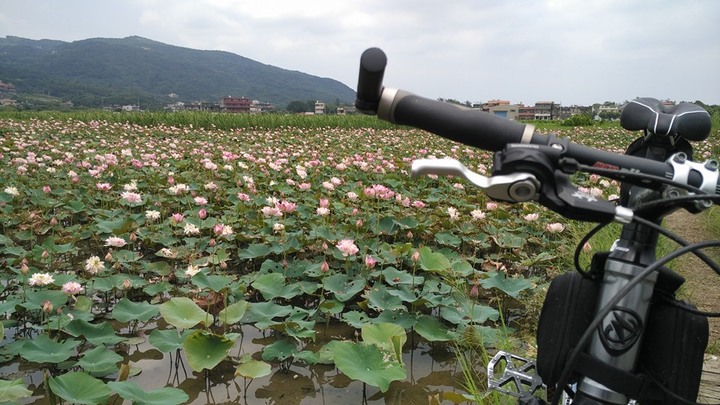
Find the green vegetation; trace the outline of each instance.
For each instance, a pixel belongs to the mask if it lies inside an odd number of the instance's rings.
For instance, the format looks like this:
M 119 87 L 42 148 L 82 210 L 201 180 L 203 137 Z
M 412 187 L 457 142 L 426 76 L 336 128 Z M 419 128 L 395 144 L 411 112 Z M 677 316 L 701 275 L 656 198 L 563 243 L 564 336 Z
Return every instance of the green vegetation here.
M 0 38 L 0 81 L 15 84 L 18 93 L 44 94 L 73 102 L 76 107 L 84 106 L 98 108 L 111 105 L 140 104 L 143 108 L 160 109 L 166 104 L 175 101 L 216 101 L 229 95 L 270 102 L 281 108 L 291 101 L 312 99 L 327 102 L 341 101 L 348 103 L 355 99 L 354 90 L 337 81 L 268 65 L 228 52 L 196 50 L 169 45 L 139 37 L 116 39 L 99 38 L 70 42 L 41 40 L 37 41 L 15 37 Z M 177 93 L 179 100 L 168 97 L 169 93 Z

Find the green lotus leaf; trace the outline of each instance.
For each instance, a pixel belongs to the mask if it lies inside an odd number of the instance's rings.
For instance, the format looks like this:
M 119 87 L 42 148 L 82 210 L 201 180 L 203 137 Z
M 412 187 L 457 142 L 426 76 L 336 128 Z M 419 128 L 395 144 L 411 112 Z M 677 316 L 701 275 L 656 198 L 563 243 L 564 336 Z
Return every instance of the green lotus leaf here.
M 278 361 L 282 361 L 289 358 L 293 356 L 298 352 L 296 346 L 296 344 L 288 339 L 280 339 L 264 347 L 262 354 L 262 359 L 266 361 L 276 360 Z
M 167 330 L 154 329 L 149 335 L 148 339 L 149 343 L 161 352 L 165 353 L 182 348 L 185 338 L 195 331 L 188 329 L 184 330 L 181 332 L 175 329 L 165 329 Z
M 175 297 L 160 305 L 160 313 L 165 321 L 179 329 L 188 329 L 193 327 L 199 323 L 201 323 L 207 326 L 212 324 L 214 320 L 213 316 L 202 309 L 192 299 L 185 297 Z
M 102 345 L 106 344 L 113 345 L 126 339 L 116 335 L 112 326 L 108 323 L 92 324 L 85 320 L 81 319 L 74 319 L 69 324 L 64 327 L 64 331 L 71 335 L 71 336 L 78 337 L 82 336 L 94 345 Z
M 219 312 L 217 317 L 221 325 L 230 325 L 234 324 L 238 322 L 242 319 L 245 314 L 248 307 L 248 301 L 239 301 L 230 305 L 223 309 Z
M 514 298 L 517 298 L 522 291 L 532 288 L 533 284 L 527 279 L 521 277 L 515 278 L 508 278 L 504 272 L 489 272 L 487 278 L 481 280 L 480 283 L 485 289 L 496 288 L 500 290 Z
M 260 378 L 266 376 L 270 374 L 272 370 L 271 365 L 263 361 L 253 360 L 255 359 L 250 359 L 238 365 L 235 371 L 235 376 L 237 376 L 254 379 L 255 378 Z
M 240 250 L 238 254 L 239 258 L 244 259 L 254 259 L 266 256 L 271 253 L 271 246 L 264 244 L 251 244 L 245 249 Z
M 208 275 L 202 272 L 200 272 L 191 278 L 192 283 L 201 289 L 211 290 L 215 292 L 219 292 L 224 289 L 228 287 L 232 280 L 229 276 L 217 275 Z
M 436 234 L 435 235 L 435 239 L 439 244 L 449 246 L 456 248 L 460 246 L 462 242 L 461 238 L 451 233 L 447 232 L 441 232 Z
M 218 335 L 202 330 L 198 330 L 186 337 L 183 343 L 183 347 L 190 367 L 197 372 L 207 369 L 212 369 L 227 357 L 235 342 L 223 335 Z
M 123 360 L 123 357 L 114 352 L 109 350 L 103 346 L 97 346 L 95 348 L 85 352 L 76 365 L 80 367 L 87 372 L 94 375 L 108 375 L 117 372 L 119 368 L 117 364 Z
M 392 360 L 388 360 L 382 350 L 373 344 L 358 343 L 343 341 L 332 341 L 329 348 L 333 353 L 333 357 L 336 367 L 349 378 L 362 381 L 372 386 L 378 387 L 383 392 L 387 391 L 391 382 L 406 379 L 406 370 L 402 365 Z
M 422 269 L 427 271 L 434 272 L 445 272 L 451 268 L 451 264 L 449 260 L 446 256 L 441 253 L 437 252 L 433 252 L 429 247 L 423 247 L 419 249 L 420 258 L 419 262 Z
M 362 312 L 356 311 L 350 311 L 343 314 L 342 317 L 343 321 L 349 325 L 359 330 L 362 326 L 371 321 L 371 318 L 366 314 Z
M 247 312 L 243 318 L 243 322 L 253 324 L 260 329 L 267 328 L 277 323 L 274 319 L 285 317 L 291 314 L 293 310 L 291 306 L 285 306 L 271 302 L 259 302 L 257 303 L 251 303 L 248 308 Z
M 380 285 L 370 289 L 368 295 L 368 305 L 372 308 L 380 311 L 393 310 L 400 310 L 405 309 L 402 299 L 389 293 L 387 287 Z
M 19 304 L 29 310 L 38 310 L 42 309 L 45 302 L 48 301 L 57 309 L 65 305 L 68 300 L 68 296 L 59 290 L 55 290 L 40 289 L 40 290 L 27 292 L 27 298 L 26 302 Z
M 45 334 L 41 334 L 30 340 L 24 342 L 19 353 L 22 358 L 38 363 L 52 363 L 56 364 L 65 361 L 75 354 L 75 349 L 81 342 L 77 340 L 71 339 L 61 342 L 52 339 Z
M 421 276 L 417 275 L 413 277 L 411 273 L 404 271 L 399 270 L 394 267 L 389 267 L 381 271 L 384 279 L 389 285 L 394 286 L 400 284 L 417 285 L 415 286 L 422 285 L 424 282 L 425 278 Z
M 405 309 L 401 309 L 397 310 L 387 310 L 382 312 L 376 317 L 371 320 L 371 323 L 391 323 L 399 326 L 405 329 L 409 329 L 413 327 L 416 323 L 416 319 L 414 315 L 410 313 Z
M 349 300 L 363 290 L 365 286 L 365 281 L 359 277 L 354 279 L 349 277 L 343 273 L 339 273 L 323 278 L 323 285 L 325 290 L 333 293 L 338 301 L 344 302 Z
M 407 334 L 404 328 L 392 323 L 377 323 L 364 325 L 361 330 L 361 335 L 364 342 L 370 344 L 374 344 L 386 351 L 394 353 L 395 359 L 398 363 L 402 364 L 402 349 L 407 339 Z
M 477 324 L 481 324 L 489 320 L 496 321 L 499 317 L 499 312 L 494 308 L 480 304 L 475 304 L 466 302 L 455 307 L 441 307 L 440 314 L 442 318 L 456 325 Z
M 56 395 L 71 403 L 82 404 L 97 404 L 106 403 L 112 392 L 109 386 L 102 381 L 83 372 L 70 372 L 56 377 L 48 377 L 49 386 L 52 392 Z
M 23 379 L 17 379 L 12 381 L 0 380 L 0 403 L 9 403 L 7 402 L 16 403 L 20 399 L 29 397 L 32 395 L 32 391 L 28 390 L 26 387 Z
M 185 403 L 189 400 L 189 396 L 179 388 L 171 387 L 164 387 L 150 391 L 145 391 L 137 384 L 131 381 L 124 381 L 120 382 L 112 381 L 107 385 L 121 397 L 126 400 L 138 405 L 177 405 Z
M 135 302 L 131 301 L 124 296 L 114 307 L 112 313 L 113 318 L 123 323 L 127 323 L 133 320 L 137 320 L 141 322 L 146 322 L 156 316 L 160 311 L 159 306 L 142 301 L 143 302 Z
M 269 274 L 263 274 L 257 277 L 255 281 L 252 283 L 252 287 L 260 291 L 266 300 L 271 300 L 275 298 L 280 298 L 289 299 L 299 295 L 302 293 L 300 287 L 297 283 L 287 284 L 284 275 L 277 273 L 271 273 Z
M 447 327 L 435 317 L 426 315 L 420 315 L 417 320 L 414 330 L 425 339 L 431 342 L 440 341 L 448 341 L 453 339 L 454 335 Z

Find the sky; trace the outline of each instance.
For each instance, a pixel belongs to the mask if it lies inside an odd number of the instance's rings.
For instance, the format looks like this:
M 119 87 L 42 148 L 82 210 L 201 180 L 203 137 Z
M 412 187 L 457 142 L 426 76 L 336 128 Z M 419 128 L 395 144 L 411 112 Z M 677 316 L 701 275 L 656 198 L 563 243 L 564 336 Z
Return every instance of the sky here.
M 720 0 L 410 0 L 120 0 L 3 0 L 0 9 L 0 36 L 73 41 L 96 37 L 119 38 L 136 35 L 169 44 L 196 49 L 229 51 L 266 64 L 337 80 L 354 89 L 357 83 L 359 57 L 369 47 L 381 47 L 389 57 L 384 84 L 430 98 L 442 98 L 476 102 L 500 99 L 531 105 L 538 101 L 554 101 L 563 105 L 586 105 L 608 101 L 619 102 L 641 97 L 720 104 Z

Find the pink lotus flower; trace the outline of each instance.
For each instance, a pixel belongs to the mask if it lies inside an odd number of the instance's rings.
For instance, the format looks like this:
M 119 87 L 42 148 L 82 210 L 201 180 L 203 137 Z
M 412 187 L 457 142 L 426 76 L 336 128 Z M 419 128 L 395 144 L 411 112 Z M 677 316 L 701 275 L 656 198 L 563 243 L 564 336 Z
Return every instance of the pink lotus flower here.
M 421 201 L 417 200 L 415 201 L 413 201 L 412 206 L 416 208 L 423 208 L 425 207 L 425 203 Z
M 305 191 L 310 189 L 311 188 L 311 184 L 309 183 L 300 183 L 298 186 L 298 187 L 301 191 Z
M 487 203 L 486 204 L 486 208 L 488 211 L 492 211 L 497 209 L 498 208 L 498 204 L 494 202 L 489 202 Z
M 319 201 L 319 206 L 323 208 L 328 208 L 329 206 L 329 199 L 325 198 L 321 198 Z
M 341 253 L 345 257 L 357 254 L 359 252 L 359 248 L 355 245 L 353 239 L 343 239 L 338 242 L 336 246 Z
M 183 221 L 184 219 L 184 218 L 183 214 L 179 213 L 173 213 L 171 217 L 171 220 L 175 223 L 179 223 Z
M 126 245 L 126 241 L 123 238 L 112 236 L 105 240 L 105 246 L 116 247 L 122 247 Z
M 206 219 L 208 215 L 207 211 L 203 208 L 198 211 L 198 217 L 201 219 Z
M 206 198 L 198 196 L 194 198 L 194 202 L 198 205 L 206 205 L 208 201 L 207 200 Z
M 325 216 L 329 215 L 330 211 L 328 208 L 324 207 L 318 207 L 316 210 L 316 214 L 321 216 Z
M 266 206 L 261 209 L 262 214 L 266 217 L 279 217 L 283 216 L 283 214 L 281 210 L 275 206 Z
M 565 226 L 561 223 L 550 223 L 545 226 L 545 229 L 549 232 L 554 233 L 558 233 L 563 231 Z
M 97 183 L 96 186 L 97 189 L 101 191 L 107 191 L 111 189 L 112 185 L 108 183 Z
M 378 261 L 371 256 L 367 255 L 365 257 L 365 264 L 366 268 L 370 269 L 374 268 L 377 262 Z
M 524 220 L 531 222 L 531 221 L 535 221 L 539 219 L 539 214 L 537 213 L 531 213 L 524 216 Z
M 276 206 L 281 212 L 286 213 L 291 213 L 295 211 L 297 206 L 295 203 L 285 200 L 283 200 L 276 204 Z
M 242 193 L 241 192 L 237 194 L 237 198 L 241 201 L 250 201 L 250 198 L 248 194 Z
M 121 193 L 121 198 L 125 201 L 129 203 L 134 204 L 142 203 L 142 198 L 140 194 L 138 193 L 133 192 L 129 191 L 124 191 L 126 192 Z
M 73 296 L 82 292 L 83 291 L 83 287 L 78 283 L 76 282 L 71 281 L 64 283 L 61 289 L 64 294 Z
M 48 185 L 44 186 L 43 185 L 42 191 L 45 193 L 50 193 L 51 191 L 51 190 L 50 186 L 46 186 Z

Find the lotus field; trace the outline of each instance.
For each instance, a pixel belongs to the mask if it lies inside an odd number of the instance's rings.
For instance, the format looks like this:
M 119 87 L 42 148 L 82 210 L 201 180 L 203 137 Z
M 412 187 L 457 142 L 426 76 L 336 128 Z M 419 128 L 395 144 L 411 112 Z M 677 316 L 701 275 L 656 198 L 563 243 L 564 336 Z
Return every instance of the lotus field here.
M 560 272 L 570 254 L 569 223 L 534 204 L 508 205 L 491 201 L 459 179 L 429 177 L 411 181 L 407 175 L 413 158 L 452 157 L 481 172 L 490 171 L 491 155 L 414 130 L 288 127 L 221 129 L 58 119 L 5 119 L 0 120 L 1 303 L 3 330 L 1 401 L 92 403 L 187 403 L 197 397 L 182 385 L 196 375 L 208 386 L 219 369 L 246 400 L 250 382 L 293 371 L 304 378 L 323 364 L 321 383 L 343 387 L 357 380 L 380 400 L 396 387 L 413 387 L 406 360 L 411 340 L 453 350 L 455 344 L 493 345 L 520 329 L 532 330 L 533 316 L 524 310 L 523 298 L 538 293 L 551 275 Z M 619 151 L 635 136 L 617 128 L 568 129 L 562 136 Z M 150 385 L 152 369 L 140 350 L 156 352 L 155 361 L 189 367 L 183 377 Z M 582 176 L 579 180 L 590 192 L 609 197 L 618 192 L 615 183 Z M 454 379 L 462 380 L 461 370 L 454 370 Z

